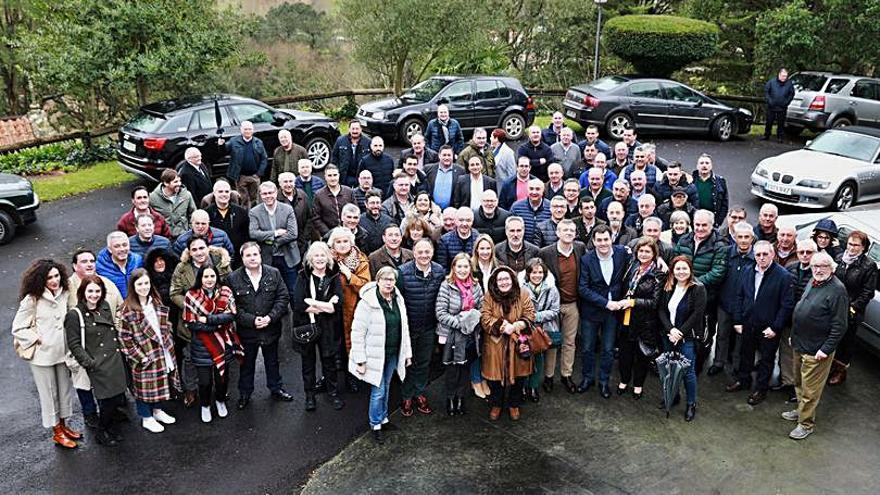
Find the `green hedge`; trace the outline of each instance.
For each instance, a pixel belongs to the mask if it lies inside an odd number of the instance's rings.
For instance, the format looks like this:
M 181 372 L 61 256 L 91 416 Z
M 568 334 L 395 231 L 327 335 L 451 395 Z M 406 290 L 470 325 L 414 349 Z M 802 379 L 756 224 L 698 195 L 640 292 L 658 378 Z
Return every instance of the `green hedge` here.
M 720 34 L 719 28 L 711 23 L 682 17 L 659 15 L 627 15 L 613 18 L 605 24 L 605 42 L 608 49 L 617 56 L 631 63 L 640 74 L 661 77 L 667 77 L 673 72 L 693 62 L 712 56 L 717 50 Z
M 0 172 L 24 175 L 39 175 L 59 171 L 69 172 L 88 165 L 114 158 L 115 154 L 115 148 L 111 143 L 95 144 L 89 149 L 85 149 L 81 142 L 64 142 L 51 144 L 0 155 Z

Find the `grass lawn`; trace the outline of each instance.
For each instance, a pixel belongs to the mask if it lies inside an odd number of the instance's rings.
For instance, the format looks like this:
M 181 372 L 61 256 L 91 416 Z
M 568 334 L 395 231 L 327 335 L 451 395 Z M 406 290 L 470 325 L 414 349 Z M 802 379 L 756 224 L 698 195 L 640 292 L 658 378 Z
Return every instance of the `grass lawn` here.
M 77 171 L 56 175 L 41 176 L 32 178 L 35 190 L 42 201 L 47 202 L 95 190 L 119 185 L 136 179 L 136 176 L 124 171 L 115 161 L 105 161 Z

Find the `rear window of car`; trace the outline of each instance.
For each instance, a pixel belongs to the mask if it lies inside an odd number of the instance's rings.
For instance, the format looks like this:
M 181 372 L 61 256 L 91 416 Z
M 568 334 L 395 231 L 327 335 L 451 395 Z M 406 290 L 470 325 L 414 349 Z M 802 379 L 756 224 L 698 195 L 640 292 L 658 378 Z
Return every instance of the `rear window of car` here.
M 598 91 L 609 91 L 614 89 L 620 86 L 628 80 L 617 76 L 610 76 L 608 77 L 600 78 L 590 83 L 590 87 Z
M 189 123 L 190 115 L 188 112 L 167 118 L 158 116 L 144 112 L 139 112 L 127 124 L 131 129 L 146 133 L 170 133 L 186 131 Z
M 837 94 L 849 83 L 849 79 L 839 78 L 830 80 L 826 88 L 825 92 L 831 94 Z
M 818 74 L 798 73 L 791 76 L 790 79 L 796 91 L 820 91 L 823 87 L 828 79 L 825 75 Z
M 501 98 L 498 82 L 493 80 L 478 80 L 476 83 L 476 98 L 477 100 Z

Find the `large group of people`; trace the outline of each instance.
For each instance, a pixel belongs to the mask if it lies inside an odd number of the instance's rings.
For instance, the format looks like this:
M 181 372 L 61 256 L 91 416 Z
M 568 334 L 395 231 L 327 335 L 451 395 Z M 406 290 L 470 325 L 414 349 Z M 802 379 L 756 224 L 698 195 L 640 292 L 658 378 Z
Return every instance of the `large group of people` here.
M 877 268 L 867 256 L 868 237 L 856 230 L 840 245 L 837 226 L 827 219 L 817 223 L 813 238 L 797 240 L 793 230 L 776 227 L 777 208 L 765 204 L 754 227 L 746 222 L 746 209 L 729 205 L 726 179 L 714 173 L 712 156 L 699 155 L 690 174 L 681 163 L 663 160 L 629 128 L 620 143 L 604 143 L 591 125 L 580 142 L 558 112 L 548 128 L 530 127 L 527 141 L 513 149 L 502 129 L 477 129 L 466 143 L 458 124 L 442 105 L 423 136 L 417 134 L 396 161 L 386 152 L 381 138 L 366 138 L 355 120 L 335 144 L 322 178 L 315 176 L 304 150 L 282 130 L 272 163 L 249 122 L 226 144 L 231 160 L 225 177 L 214 180 L 198 149 L 189 149 L 179 170 L 166 169 L 152 193 L 140 185 L 132 191 L 132 202 L 101 250 L 78 249 L 71 259 L 73 274 L 61 262 L 37 259 L 23 275 L 20 306 L 12 327 L 17 353 L 29 362 L 40 398 L 43 426 L 53 430 L 53 442 L 72 449 L 83 436 L 69 426 L 75 390 L 87 424 L 105 446 L 118 443 L 130 394 L 144 429 L 158 434 L 177 421 L 164 409 L 170 399 L 198 406 L 203 423 L 229 415 L 230 369 L 238 363 L 237 410 L 247 409 L 253 394 L 257 357 L 262 354 L 270 398 L 292 402 L 279 370 L 280 342 L 285 331 L 301 356 L 304 410 L 316 411 L 320 393 L 335 410 L 345 408 L 343 396 L 369 385 L 369 423 L 376 441 L 383 443 L 389 424 L 389 390 L 396 375 L 402 383 L 402 417 L 434 413 L 426 393 L 429 377 L 443 370 L 446 415 L 464 415 L 471 393 L 488 402 L 488 419 L 496 422 L 505 410 L 513 422 L 521 419 L 523 404 L 553 393 L 586 394 L 593 386 L 604 400 L 629 393 L 637 401 L 659 354 L 674 350 L 692 362 L 684 377 L 687 422 L 696 418 L 698 375 L 728 374 L 728 392 L 748 391 L 748 403 L 757 407 L 772 389 L 784 390 L 797 407 L 781 416 L 798 424 L 790 436 L 799 440 L 813 432 L 816 407 L 824 386 L 844 383 L 856 343 L 854 337 L 877 284 Z M 781 372 L 778 386 L 771 381 L 778 358 Z

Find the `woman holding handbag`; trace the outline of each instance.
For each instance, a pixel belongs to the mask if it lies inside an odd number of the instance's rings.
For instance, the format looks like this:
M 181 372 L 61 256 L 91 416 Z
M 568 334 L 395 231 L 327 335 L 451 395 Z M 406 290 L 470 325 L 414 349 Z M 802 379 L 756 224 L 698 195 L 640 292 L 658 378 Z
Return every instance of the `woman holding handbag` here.
M 657 354 L 661 344 L 659 335 L 658 304 L 665 280 L 665 274 L 657 264 L 659 253 L 655 240 L 648 237 L 641 237 L 634 246 L 635 256 L 632 260 L 624 278 L 627 289 L 623 303 L 622 322 L 619 343 L 619 364 L 620 382 L 617 389 L 617 395 L 623 395 L 631 382 L 633 399 L 637 400 L 641 398 L 644 383 L 652 358 Z
M 470 362 L 476 357 L 476 350 L 481 338 L 479 334 L 480 310 L 483 298 L 482 288 L 472 275 L 471 257 L 465 253 L 459 253 L 453 258 L 451 272 L 440 286 L 435 306 L 438 320 L 437 331 L 439 342 L 443 346 L 442 361 L 446 368 L 446 378 L 445 387 L 448 416 L 464 414 L 463 399 L 470 376 Z
M 66 448 L 75 448 L 82 435 L 68 426 L 65 421 L 72 415 L 73 385 L 65 360 L 67 350 L 63 325 L 68 308 L 68 275 L 64 266 L 50 259 L 40 259 L 33 262 L 23 274 L 20 292 L 20 304 L 12 325 L 13 344 L 17 355 L 29 363 L 39 395 L 43 427 L 53 429 L 53 443 Z
M 324 380 L 329 398 L 334 409 L 339 410 L 344 407 L 344 402 L 339 395 L 338 382 L 337 356 L 342 337 L 342 300 L 343 296 L 339 273 L 335 268 L 333 256 L 329 247 L 326 243 L 318 241 L 311 244 L 303 259 L 303 267 L 295 285 L 291 301 L 293 310 L 294 338 L 294 347 L 302 356 L 302 373 L 305 396 L 305 411 L 312 411 L 316 410 L 316 368 L 319 352 Z M 297 342 L 297 329 L 305 325 L 314 325 L 317 333 L 310 342 Z
M 519 281 L 523 288 L 530 296 L 535 308 L 535 325 L 540 327 L 550 339 L 552 346 L 561 346 L 562 340 L 559 318 L 560 314 L 560 296 L 553 275 L 540 258 L 533 258 L 526 262 L 525 270 L 518 275 Z M 524 391 L 526 398 L 535 403 L 539 402 L 540 398 L 538 390 L 544 379 L 544 353 L 539 353 L 534 356 L 535 369 L 529 378 Z
M 507 403 L 511 420 L 518 421 L 520 417 L 520 407 L 522 400 L 522 391 L 525 380 L 533 371 L 533 361 L 528 348 L 528 332 L 535 319 L 535 309 L 528 292 L 520 289 L 514 270 L 506 266 L 502 266 L 495 269 L 489 278 L 488 289 L 481 312 L 481 323 L 484 337 L 483 342 L 482 373 L 491 388 L 489 420 L 498 421 L 504 401 L 505 390 L 508 394 Z
M 689 257 L 682 255 L 673 258 L 659 304 L 659 317 L 661 326 L 665 334 L 662 339 L 666 351 L 679 350 L 692 364 L 687 370 L 684 378 L 687 400 L 685 420 L 692 421 L 695 417 L 697 389 L 697 378 L 695 370 L 697 344 L 702 340 L 704 332 L 703 318 L 705 313 L 707 296 L 705 287 L 694 277 L 692 263 Z
M 205 264 L 197 270 L 193 287 L 185 294 L 183 321 L 192 334 L 190 353 L 193 364 L 197 372 L 202 423 L 209 423 L 212 419 L 211 406 L 212 388 L 218 417 L 224 418 L 229 414 L 226 406 L 229 375 L 227 366 L 234 359 L 243 360 L 244 351 L 234 327 L 234 322 L 236 311 L 232 290 L 218 281 L 219 275 L 217 269 L 212 265 Z
M 132 379 L 132 392 L 136 400 L 136 407 L 138 414 L 142 419 L 142 427 L 153 433 L 164 432 L 164 424 L 174 424 L 176 420 L 161 408 L 162 403 L 171 398 L 171 389 L 180 390 L 180 383 L 178 371 L 174 357 L 174 347 L 171 324 L 168 319 L 169 309 L 162 304 L 160 297 L 152 285 L 147 271 L 141 267 L 133 271 L 129 277 L 127 295 L 120 310 L 120 321 L 119 336 L 122 346 L 122 351 L 126 356 L 131 367 Z
M 87 275 L 82 279 L 76 294 L 78 303 L 67 315 L 64 321 L 67 344 L 71 354 L 87 374 L 93 393 L 99 404 L 99 413 L 97 443 L 108 446 L 116 446 L 121 439 L 118 424 L 117 408 L 125 406 L 125 393 L 127 382 L 127 377 L 114 323 L 114 317 L 109 304 L 105 299 L 107 287 L 102 279 L 96 275 Z

